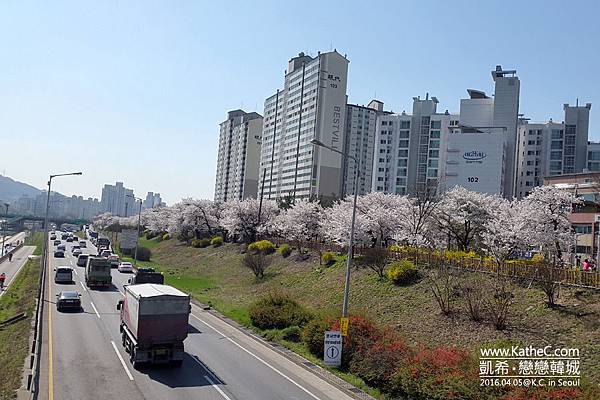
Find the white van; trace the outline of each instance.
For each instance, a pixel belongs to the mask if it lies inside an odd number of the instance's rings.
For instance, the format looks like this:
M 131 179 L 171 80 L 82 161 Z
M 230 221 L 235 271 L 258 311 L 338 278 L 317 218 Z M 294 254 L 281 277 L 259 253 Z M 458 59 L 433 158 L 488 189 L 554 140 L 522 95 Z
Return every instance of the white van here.
M 72 283 L 73 281 L 73 271 L 71 267 L 64 266 L 60 266 L 55 268 L 55 277 L 54 279 L 55 283 Z

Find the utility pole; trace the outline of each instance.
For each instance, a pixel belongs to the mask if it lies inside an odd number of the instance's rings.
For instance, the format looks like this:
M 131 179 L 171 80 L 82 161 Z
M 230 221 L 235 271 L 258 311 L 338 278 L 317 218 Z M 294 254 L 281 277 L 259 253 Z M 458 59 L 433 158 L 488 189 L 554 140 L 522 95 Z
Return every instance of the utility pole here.
M 4 203 L 5 209 L 5 216 L 3 224 L 3 234 L 2 245 L 1 256 L 4 256 L 5 252 L 5 243 L 7 231 L 7 217 L 9 205 L 8 203 Z

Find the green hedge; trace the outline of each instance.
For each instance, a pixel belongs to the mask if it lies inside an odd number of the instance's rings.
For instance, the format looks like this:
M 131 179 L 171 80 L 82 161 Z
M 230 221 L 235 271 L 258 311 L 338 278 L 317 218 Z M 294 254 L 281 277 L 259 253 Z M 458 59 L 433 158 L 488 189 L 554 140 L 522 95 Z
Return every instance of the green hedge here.
M 223 243 L 223 238 L 220 236 L 215 236 L 210 240 L 210 244 L 214 247 L 218 247 L 222 245 Z
M 336 258 L 335 253 L 331 252 L 326 252 L 322 254 L 321 259 L 323 265 L 329 266 L 336 262 Z

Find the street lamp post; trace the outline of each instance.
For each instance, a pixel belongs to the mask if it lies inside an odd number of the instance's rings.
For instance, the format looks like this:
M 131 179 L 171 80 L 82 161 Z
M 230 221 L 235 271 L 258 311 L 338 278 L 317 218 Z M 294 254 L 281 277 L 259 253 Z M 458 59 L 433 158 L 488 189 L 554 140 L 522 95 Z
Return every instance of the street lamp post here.
M 141 218 L 142 204 L 142 200 L 141 198 L 137 198 L 131 195 L 125 195 L 128 197 L 132 198 L 137 201 L 139 201 L 139 209 L 138 216 L 137 231 L 136 244 L 134 254 L 134 265 L 136 265 L 137 260 L 138 246 L 140 234 Z
M 44 239 L 42 245 L 42 266 L 45 268 L 47 265 L 47 260 L 48 256 L 47 252 L 48 236 L 48 222 L 50 203 L 50 196 L 52 179 L 56 177 L 65 176 L 78 175 L 82 175 L 82 172 L 74 172 L 72 173 L 68 173 L 51 175 L 49 176 L 47 197 L 47 201 L 44 222 Z
M 348 318 L 349 291 L 350 289 L 350 276 L 353 251 L 355 226 L 357 203 L 358 189 L 360 174 L 360 159 L 326 145 L 317 139 L 314 139 L 309 142 L 315 146 L 322 147 L 336 153 L 340 154 L 343 158 L 352 159 L 355 163 L 354 188 L 353 205 L 348 252 L 345 277 L 345 284 L 343 301 L 342 316 L 344 318 Z
M 5 216 L 3 226 L 3 234 L 2 245 L 1 256 L 4 256 L 5 252 L 5 244 L 7 229 L 7 217 L 9 205 L 8 203 L 4 203 L 5 209 Z

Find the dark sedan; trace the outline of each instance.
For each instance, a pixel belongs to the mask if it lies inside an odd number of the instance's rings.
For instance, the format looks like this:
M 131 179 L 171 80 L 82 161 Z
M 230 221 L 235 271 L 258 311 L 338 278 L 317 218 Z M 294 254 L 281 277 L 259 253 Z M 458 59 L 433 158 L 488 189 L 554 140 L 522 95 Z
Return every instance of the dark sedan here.
M 77 310 L 77 311 L 81 310 L 81 303 L 80 296 L 81 296 L 78 292 L 74 291 L 62 291 L 55 296 L 57 297 L 56 306 L 58 311 L 70 309 L 71 310 Z
M 64 251 L 62 250 L 58 250 L 54 251 L 54 257 L 57 258 L 64 258 L 65 256 Z

